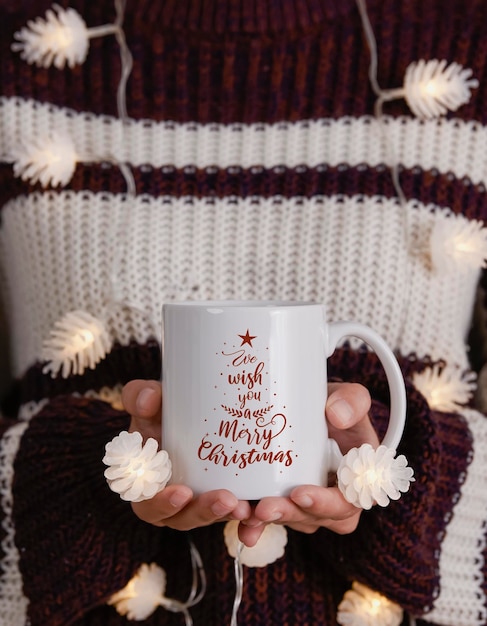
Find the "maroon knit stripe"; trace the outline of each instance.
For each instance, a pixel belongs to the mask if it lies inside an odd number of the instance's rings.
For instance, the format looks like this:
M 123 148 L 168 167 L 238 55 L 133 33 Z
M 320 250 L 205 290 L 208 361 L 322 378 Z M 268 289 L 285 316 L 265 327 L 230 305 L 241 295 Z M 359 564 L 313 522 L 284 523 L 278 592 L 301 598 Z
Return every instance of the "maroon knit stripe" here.
M 330 30 L 331 22 L 323 25 L 323 30 L 309 32 L 299 37 L 294 33 L 274 39 L 252 39 L 250 44 L 247 36 L 226 34 L 216 38 L 203 38 L 189 35 L 184 43 L 171 31 L 161 34 L 157 31 L 148 33 L 141 39 L 141 32 L 135 32 L 129 41 L 134 57 L 134 65 L 140 73 L 134 81 L 129 83 L 127 96 L 129 115 L 135 118 L 169 119 L 177 121 L 191 121 L 228 123 L 238 121 L 247 122 L 292 120 L 343 115 L 359 115 L 371 110 L 370 105 L 364 109 L 365 99 L 370 96 L 367 74 L 367 62 L 360 39 L 356 38 L 338 64 L 331 61 L 329 42 L 340 38 Z M 345 84 L 347 89 L 352 79 L 356 82 L 354 103 L 344 101 L 341 84 Z M 151 91 L 157 89 L 157 109 L 151 102 Z M 317 67 L 323 73 L 316 91 L 315 83 Z M 146 95 L 144 102 L 136 97 L 139 89 Z M 154 56 L 147 45 L 157 46 Z M 138 60 L 144 54 L 143 64 Z
M 134 56 L 134 70 L 128 85 L 128 110 L 131 117 L 221 123 L 291 120 L 372 114 L 374 97 L 367 78 L 369 56 L 357 10 L 349 4 L 336 2 L 337 10 L 349 10 L 350 16 L 338 23 L 333 20 L 331 0 L 320 13 L 318 0 L 296 0 L 295 10 L 281 16 L 280 22 L 275 16 L 263 16 L 257 2 L 236 1 L 228 3 L 225 19 L 219 9 L 203 11 L 204 5 L 216 6 L 209 0 L 202 1 L 200 11 L 189 11 L 185 2 L 167 3 L 160 13 L 147 1 L 149 20 L 136 5 L 129 3 L 125 27 L 128 44 Z M 379 52 L 379 82 L 383 88 L 401 87 L 407 64 L 421 58 L 432 59 L 432 51 L 440 42 L 444 58 L 472 68 L 475 76 L 482 77 L 487 69 L 486 43 L 478 34 L 487 17 L 486 3 L 477 3 L 467 11 L 460 0 L 449 3 L 448 13 L 440 0 L 424 4 L 417 1 L 417 20 L 408 19 L 409 28 L 397 29 L 404 19 L 393 0 L 388 1 L 379 15 L 371 2 L 369 8 L 377 39 Z M 25 25 L 28 7 L 15 2 L 7 19 L 0 23 L 0 79 L 4 96 L 14 95 L 46 101 L 77 110 L 116 115 L 115 95 L 120 74 L 119 49 L 114 37 L 91 40 L 90 62 L 72 69 L 39 68 L 29 65 L 10 49 L 14 31 Z M 482 80 L 470 103 L 460 108 L 455 116 L 487 122 L 480 106 L 487 96 L 487 82 Z M 73 3 L 90 27 L 113 19 L 112 10 L 102 13 L 102 3 L 86 2 Z M 269 25 L 294 27 L 278 37 L 252 37 L 245 31 L 267 21 Z M 386 113 L 411 115 L 404 102 L 387 104 Z M 201 23 L 215 26 L 216 31 L 204 36 L 191 30 Z M 223 24 L 244 30 L 237 35 L 227 28 L 224 33 L 217 32 Z M 175 31 L 175 24 L 189 31 L 184 41 Z M 391 54 L 401 49 L 417 52 L 416 56 Z M 453 23 L 460 35 L 454 39 L 450 35 Z M 280 3 L 272 3 L 273 10 L 279 11 Z M 39 2 L 34 17 L 39 15 Z
M 213 0 L 187 1 L 189 0 L 171 0 L 162 4 L 149 0 L 143 0 L 139 5 L 139 15 L 147 16 L 169 29 L 195 31 L 207 34 L 222 34 L 230 32 L 259 33 L 277 32 L 308 29 L 324 20 L 349 11 L 354 7 L 353 0 L 299 0 L 283 3 L 264 3 L 257 0 L 228 0 L 224 2 Z
M 364 165 L 352 168 L 344 164 L 337 167 L 324 165 L 313 168 L 302 167 L 291 169 L 281 167 L 272 169 L 256 168 L 249 169 L 237 168 L 217 169 L 213 171 L 190 168 L 181 169 L 171 168 L 155 169 L 147 166 L 133 169 L 137 192 L 155 197 L 166 196 L 179 197 L 183 196 L 206 197 L 268 197 L 281 196 L 285 198 L 341 195 L 360 194 L 367 196 L 379 195 L 388 198 L 396 197 L 389 169 L 384 166 L 369 168 Z M 414 168 L 414 170 L 401 170 L 400 179 L 406 199 L 414 199 L 426 205 L 434 203 L 441 207 L 448 207 L 456 214 L 462 214 L 470 219 L 481 219 L 486 211 L 487 196 L 481 186 L 472 184 L 467 178 L 461 180 L 433 171 L 424 171 Z M 114 166 L 86 165 L 78 164 L 73 179 L 65 188 L 76 191 L 107 192 L 120 195 L 126 192 L 126 183 L 119 169 Z M 11 165 L 4 165 L 0 170 L 0 206 L 20 195 L 36 191 L 46 191 L 39 185 L 31 185 L 11 177 Z

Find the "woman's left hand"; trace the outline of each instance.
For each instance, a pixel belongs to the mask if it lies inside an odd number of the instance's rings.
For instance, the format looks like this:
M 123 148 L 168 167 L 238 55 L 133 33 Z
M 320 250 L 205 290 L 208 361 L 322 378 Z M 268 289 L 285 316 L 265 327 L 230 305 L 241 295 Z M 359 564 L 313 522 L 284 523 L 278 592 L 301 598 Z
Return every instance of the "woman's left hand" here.
M 282 524 L 301 532 L 312 533 L 322 526 L 340 534 L 352 533 L 358 525 L 361 510 L 347 502 L 336 486 L 322 487 L 310 485 L 305 485 L 294 488 L 289 497 L 271 497 L 262 499 L 253 509 L 250 517 L 239 524 L 239 537 L 246 546 L 255 545 L 267 524 L 272 522 Z M 369 442 L 374 448 L 380 443 L 368 415 L 371 404 L 370 394 L 363 385 L 352 383 L 329 383 L 329 394 L 325 409 L 325 414 L 328 425 L 329 436 L 336 440 L 342 452 L 346 452 L 351 448 Z

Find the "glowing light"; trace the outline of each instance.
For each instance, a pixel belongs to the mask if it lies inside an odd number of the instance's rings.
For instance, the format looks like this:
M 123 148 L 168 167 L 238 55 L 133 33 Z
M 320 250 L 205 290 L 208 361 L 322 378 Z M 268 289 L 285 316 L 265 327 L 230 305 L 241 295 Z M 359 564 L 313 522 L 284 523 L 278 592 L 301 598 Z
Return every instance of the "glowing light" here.
M 283 556 L 288 538 L 286 527 L 282 525 L 270 523 L 266 525 L 264 530 L 256 545 L 252 547 L 244 546 L 241 551 L 240 556 L 241 563 L 249 567 L 263 567 L 274 562 Z M 225 525 L 224 532 L 224 538 L 227 549 L 230 555 L 235 559 L 239 546 L 238 529 L 239 521 L 230 521 Z
M 382 506 L 387 506 L 391 499 L 396 500 L 409 489 L 410 482 L 414 481 L 412 468 L 407 466 L 407 460 L 403 454 L 395 458 L 395 451 L 383 445 L 374 450 L 370 444 L 364 444 L 358 448 L 352 448 L 343 458 L 337 471 L 338 487 L 347 501 L 358 507 L 369 509 L 376 503 Z
M 462 272 L 477 271 L 486 265 L 487 253 L 487 229 L 479 220 L 470 220 L 461 215 L 437 214 L 430 235 L 429 242 L 432 267 L 439 272 Z
M 468 403 L 472 396 L 476 388 L 476 376 L 474 372 L 465 372 L 456 367 L 436 365 L 425 369 L 421 372 L 413 374 L 412 380 L 415 387 L 425 398 L 430 408 L 446 412 L 457 412 L 460 408 Z
M 153 438 L 149 438 L 144 444 L 140 432 L 127 433 L 127 431 L 123 431 L 106 444 L 103 462 L 108 466 L 104 473 L 106 479 L 111 490 L 120 495 L 121 499 L 134 502 L 139 502 L 151 498 L 165 487 L 171 476 L 172 464 L 166 451 L 158 449 L 158 442 Z
M 12 50 L 20 53 L 22 58 L 30 64 L 35 64 L 41 67 L 48 67 L 52 64 L 59 69 L 63 69 L 66 64 L 71 67 L 84 62 L 89 48 L 89 30 L 80 15 L 72 8 L 64 9 L 58 5 L 53 5 L 53 9 L 46 12 L 45 19 L 39 18 L 29 21 L 26 26 L 14 34 L 16 41 L 12 46 Z
M 438 97 L 444 93 L 444 88 L 443 90 L 439 81 L 431 80 L 421 87 L 424 94 L 435 97 Z
M 166 585 L 166 575 L 164 570 L 155 563 L 149 564 L 143 564 L 132 578 L 123 589 L 112 595 L 107 604 L 114 606 L 118 613 L 130 620 L 145 620 L 162 604 Z
M 400 606 L 394 603 L 381 594 L 358 582 L 353 582 L 352 588 L 346 592 L 338 608 L 337 619 L 338 624 L 345 626 L 399 626 L 403 618 L 403 611 Z
M 375 597 L 371 599 L 370 604 L 369 613 L 373 616 L 377 615 L 380 611 L 383 604 L 381 599 Z
M 375 469 L 370 469 L 365 472 L 364 476 L 364 480 L 367 484 L 372 485 L 378 481 L 379 480 L 379 476 Z
M 76 310 L 67 313 L 62 319 L 57 321 L 48 339 L 43 344 L 42 359 L 47 362 L 43 369 L 43 373 L 50 373 L 55 377 L 59 372 L 65 378 L 71 374 L 81 374 L 88 368 L 93 369 L 100 360 L 104 358 L 111 348 L 112 341 L 103 323 L 86 311 Z
M 40 182 L 43 187 L 65 185 L 70 181 L 74 173 L 78 157 L 73 142 L 70 137 L 57 131 L 49 135 L 36 138 L 20 144 L 12 153 L 14 175 L 32 183 Z
M 448 65 L 446 60 L 439 61 L 435 59 L 429 61 L 421 60 L 410 64 L 407 68 L 402 92 L 411 110 L 420 119 L 431 119 L 445 114 L 449 111 L 454 111 L 469 101 L 471 97 L 471 90 L 478 87 L 478 81 L 471 77 L 473 72 L 469 69 L 465 69 L 457 63 L 452 63 Z M 394 90 L 394 95 L 399 95 L 399 91 Z

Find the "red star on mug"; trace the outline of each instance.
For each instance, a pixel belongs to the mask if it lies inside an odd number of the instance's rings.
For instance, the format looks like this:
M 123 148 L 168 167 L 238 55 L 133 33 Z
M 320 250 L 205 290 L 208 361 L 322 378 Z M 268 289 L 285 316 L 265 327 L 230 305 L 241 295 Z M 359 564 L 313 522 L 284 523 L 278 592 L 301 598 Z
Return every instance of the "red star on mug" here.
M 252 340 L 256 338 L 256 336 L 250 336 L 248 328 L 245 335 L 238 335 L 242 340 L 241 346 L 243 346 L 247 343 L 250 347 L 254 347 L 252 345 Z

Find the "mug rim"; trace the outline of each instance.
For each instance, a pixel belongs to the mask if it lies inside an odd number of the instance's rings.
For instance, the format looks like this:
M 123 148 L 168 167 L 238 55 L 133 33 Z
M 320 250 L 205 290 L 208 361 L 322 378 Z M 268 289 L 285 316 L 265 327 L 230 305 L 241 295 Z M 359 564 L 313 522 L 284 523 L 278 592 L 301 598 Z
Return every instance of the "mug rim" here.
M 317 306 L 323 307 L 323 304 L 315 301 L 285 300 L 236 300 L 231 299 L 227 300 L 205 300 L 177 301 L 167 302 L 163 304 L 163 308 L 171 307 L 178 308 L 217 308 L 226 309 L 249 308 L 261 309 L 276 308 L 293 308 Z

